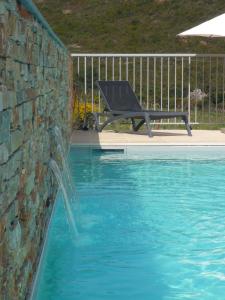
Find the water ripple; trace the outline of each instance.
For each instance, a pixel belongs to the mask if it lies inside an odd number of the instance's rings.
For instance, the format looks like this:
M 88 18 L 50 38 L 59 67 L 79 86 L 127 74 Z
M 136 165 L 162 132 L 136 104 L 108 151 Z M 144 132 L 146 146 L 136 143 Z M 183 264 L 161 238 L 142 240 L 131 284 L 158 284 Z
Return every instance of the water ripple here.
M 76 163 L 76 159 L 71 158 L 74 169 L 73 177 L 77 186 L 81 201 L 81 212 L 80 231 L 84 238 L 78 243 L 76 248 L 70 244 L 64 221 L 63 210 L 58 207 L 51 230 L 45 265 L 43 269 L 39 292 L 36 300 L 53 299 L 76 300 L 140 300 L 225 300 L 225 160 L 192 159 L 173 160 L 161 159 L 149 159 L 145 157 L 136 160 L 134 156 L 124 158 L 115 155 L 110 157 L 106 156 L 99 156 L 87 161 Z

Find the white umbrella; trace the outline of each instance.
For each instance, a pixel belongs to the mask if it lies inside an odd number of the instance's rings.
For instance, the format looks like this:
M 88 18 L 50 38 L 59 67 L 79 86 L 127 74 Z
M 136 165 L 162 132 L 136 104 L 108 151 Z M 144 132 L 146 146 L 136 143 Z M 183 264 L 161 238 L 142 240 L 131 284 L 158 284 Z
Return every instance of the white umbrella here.
M 225 37 L 225 13 L 221 15 L 216 17 L 197 26 L 190 29 L 179 34 L 177 35 L 180 36 L 194 36 L 213 37 Z

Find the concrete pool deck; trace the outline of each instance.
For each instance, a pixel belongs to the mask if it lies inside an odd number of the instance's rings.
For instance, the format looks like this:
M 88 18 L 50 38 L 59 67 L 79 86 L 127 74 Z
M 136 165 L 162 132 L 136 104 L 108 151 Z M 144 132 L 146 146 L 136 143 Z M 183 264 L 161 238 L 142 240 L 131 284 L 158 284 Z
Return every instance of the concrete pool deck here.
M 219 130 L 192 130 L 192 137 L 188 137 L 186 130 L 157 130 L 153 131 L 154 137 L 150 138 L 143 132 L 139 133 L 127 132 L 115 132 L 111 130 L 106 130 L 100 133 L 92 130 L 88 131 L 74 130 L 71 137 L 71 144 L 84 146 L 93 145 L 103 146 L 110 145 L 174 145 L 178 145 L 199 146 L 203 145 L 212 146 L 214 145 L 219 146 L 225 146 L 225 133 Z

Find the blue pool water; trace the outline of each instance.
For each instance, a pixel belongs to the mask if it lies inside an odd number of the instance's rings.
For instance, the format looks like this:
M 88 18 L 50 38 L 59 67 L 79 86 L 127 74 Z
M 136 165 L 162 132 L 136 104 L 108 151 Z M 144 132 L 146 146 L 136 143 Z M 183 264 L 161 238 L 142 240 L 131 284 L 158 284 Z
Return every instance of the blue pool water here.
M 80 213 L 78 225 L 80 234 L 79 238 L 74 244 L 71 240 L 61 196 L 59 195 L 50 227 L 48 240 L 37 283 L 34 299 L 39 300 L 140 300 L 182 300 L 186 299 L 197 300 L 225 300 L 225 159 L 212 152 L 207 157 L 200 154 L 192 160 L 187 154 L 181 159 L 176 154 L 168 157 L 115 153 L 104 154 L 96 153 L 83 154 L 72 148 L 70 158 L 70 164 L 74 181 L 80 198 Z

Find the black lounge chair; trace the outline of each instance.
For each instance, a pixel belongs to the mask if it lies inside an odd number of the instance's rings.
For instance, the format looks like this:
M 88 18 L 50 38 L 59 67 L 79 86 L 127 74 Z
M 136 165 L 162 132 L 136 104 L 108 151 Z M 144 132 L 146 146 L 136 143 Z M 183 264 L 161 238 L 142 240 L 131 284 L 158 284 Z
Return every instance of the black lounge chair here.
M 147 130 L 149 137 L 153 136 L 150 124 L 151 121 L 171 118 L 181 118 L 184 122 L 189 136 L 191 136 L 191 128 L 188 122 L 188 114 L 185 112 L 171 112 L 163 111 L 147 110 L 143 110 L 138 101 L 136 96 L 131 87 L 128 81 L 97 81 L 96 83 L 106 104 L 106 107 L 103 113 L 93 113 L 95 120 L 95 127 L 100 133 L 105 126 L 117 120 L 122 119 L 131 119 L 133 131 L 138 131 L 145 122 Z M 99 116 L 105 116 L 106 118 L 105 122 L 101 126 L 99 123 Z M 135 119 L 141 119 L 136 125 Z

